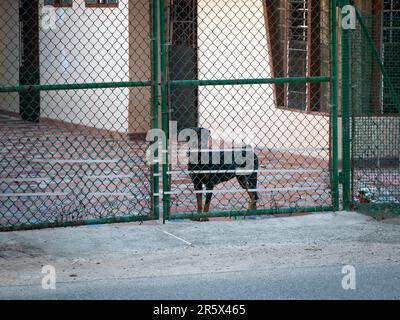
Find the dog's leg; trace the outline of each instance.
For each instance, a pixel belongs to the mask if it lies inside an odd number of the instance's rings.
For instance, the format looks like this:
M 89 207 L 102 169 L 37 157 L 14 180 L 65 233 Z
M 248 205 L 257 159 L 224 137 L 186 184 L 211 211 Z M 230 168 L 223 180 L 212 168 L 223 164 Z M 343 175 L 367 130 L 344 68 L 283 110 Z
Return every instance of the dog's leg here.
M 212 194 L 211 192 L 207 192 L 206 194 L 206 198 L 203 212 L 206 213 L 208 213 L 210 209 L 211 200 L 212 198 Z M 206 184 L 206 187 L 207 191 L 212 191 L 214 187 L 214 186 L 210 184 Z M 202 221 L 207 221 L 210 219 L 206 218 L 203 218 Z
M 203 199 L 202 193 L 198 193 L 196 194 L 197 202 L 197 212 L 200 213 L 203 211 L 202 203 Z
M 251 191 L 249 191 L 249 182 L 246 176 L 237 176 L 237 179 L 242 188 L 246 190 L 247 194 L 248 194 L 250 199 L 247 211 L 255 210 L 256 208 L 256 197 L 255 192 Z
M 194 184 L 194 190 L 197 191 L 202 191 L 203 189 L 203 184 L 201 180 L 198 175 L 192 175 L 192 180 Z M 201 192 L 200 193 L 196 193 L 197 207 L 197 213 L 201 213 L 203 209 L 202 201 L 203 195 Z M 195 221 L 200 221 L 200 218 L 193 218 L 190 220 Z
M 248 207 L 248 211 L 256 210 L 256 196 L 254 192 L 251 192 L 247 191 L 250 198 L 249 206 Z

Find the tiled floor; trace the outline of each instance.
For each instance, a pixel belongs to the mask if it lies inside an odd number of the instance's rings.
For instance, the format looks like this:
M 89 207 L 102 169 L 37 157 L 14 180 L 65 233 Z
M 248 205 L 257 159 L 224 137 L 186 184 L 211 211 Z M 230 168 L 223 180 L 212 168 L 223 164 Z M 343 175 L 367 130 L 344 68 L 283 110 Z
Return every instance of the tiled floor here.
M 329 162 L 326 160 L 292 153 L 273 150 L 264 150 L 256 149 L 260 165 L 258 176 L 258 193 L 261 198 L 258 202 L 258 209 L 285 208 L 297 208 L 327 206 L 332 204 L 330 184 Z M 186 159 L 172 167 L 171 174 L 171 201 L 172 205 L 171 213 L 190 212 L 195 211 L 196 198 L 192 191 L 193 185 L 187 173 Z M 231 181 L 218 185 L 213 196 L 211 210 L 219 212 L 224 211 L 237 211 L 246 210 L 248 202 L 248 197 L 245 191 L 240 186 L 236 179 L 232 179 Z
M 74 221 L 118 216 L 149 215 L 151 199 L 150 169 L 145 160 L 146 143 L 133 142 L 126 139 L 118 140 L 87 132 L 76 131 L 57 125 L 27 123 L 7 116 L 0 116 L 0 225 L 5 226 L 23 224 L 31 224 Z
M 151 215 L 151 173 L 146 158 L 146 144 L 122 139 L 115 139 L 90 132 L 74 130 L 59 125 L 27 123 L 7 116 L 0 116 L 0 224 L 4 226 L 26 224 L 75 221 L 118 216 Z M 331 202 L 329 165 L 327 160 L 274 150 L 257 150 L 260 164 L 258 179 L 259 194 L 261 198 L 258 204 L 258 208 L 292 207 L 296 208 L 322 206 L 329 206 Z M 186 161 L 171 167 L 171 213 L 195 211 L 195 197 L 192 184 L 187 172 Z M 247 206 L 247 196 L 235 179 L 218 186 L 216 190 L 226 190 L 214 195 L 211 209 L 215 211 L 229 211 L 244 210 Z

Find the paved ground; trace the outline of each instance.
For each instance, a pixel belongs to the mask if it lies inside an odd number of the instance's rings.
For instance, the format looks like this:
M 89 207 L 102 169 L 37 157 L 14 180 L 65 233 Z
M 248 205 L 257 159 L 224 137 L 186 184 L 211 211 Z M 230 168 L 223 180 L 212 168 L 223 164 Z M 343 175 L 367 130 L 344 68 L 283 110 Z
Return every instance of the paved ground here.
M 384 265 L 375 264 L 363 266 L 356 265 L 356 285 L 355 290 L 344 290 L 342 286 L 342 268 L 338 266 L 328 267 L 329 266 L 271 269 L 213 273 L 209 273 L 175 276 L 146 277 L 138 278 L 134 277 L 91 281 L 79 281 L 58 283 L 55 290 L 43 290 L 39 285 L 25 285 L 8 287 L 0 291 L 0 299 L 18 299 L 22 297 L 29 299 L 140 299 L 182 300 L 191 299 L 201 300 L 205 299 L 210 300 L 287 299 L 400 299 L 400 264 L 394 264 Z
M 370 281 L 365 282 L 367 292 L 374 290 L 386 297 L 393 297 L 396 292 L 389 284 L 400 263 L 400 226 L 389 222 L 381 223 L 363 215 L 341 212 L 317 214 L 299 217 L 252 219 L 202 223 L 183 221 L 172 222 L 162 225 L 156 223 L 143 225 L 129 224 L 87 226 L 83 227 L 6 233 L 0 233 L 0 297 L 41 298 L 45 295 L 36 289 L 41 285 L 43 265 L 52 265 L 56 267 L 57 281 L 64 290 L 54 297 L 77 297 L 92 292 L 94 297 L 119 297 L 115 293 L 120 286 L 122 296 L 134 284 L 130 298 L 143 291 L 143 298 L 160 297 L 186 283 L 186 288 L 192 279 L 197 284 L 187 291 L 188 295 L 194 297 L 204 291 L 203 278 L 220 281 L 220 289 L 229 286 L 232 281 L 239 287 L 241 283 L 256 284 L 265 274 L 265 282 L 277 278 L 268 274 L 282 275 L 281 281 L 273 282 L 271 291 L 238 291 L 250 298 L 264 297 L 272 292 L 284 297 L 289 293 L 296 297 L 319 297 L 320 293 L 307 270 L 315 269 L 322 284 L 332 285 L 340 275 L 341 267 L 348 264 L 360 267 L 365 276 L 372 270 Z M 291 290 L 288 284 L 308 286 L 309 281 L 312 291 Z M 306 270 L 303 275 L 299 274 L 295 283 L 292 270 Z M 208 294 L 221 292 L 210 288 Z M 335 289 L 326 291 L 336 297 Z M 235 281 L 235 271 L 241 280 Z M 117 279 L 129 279 L 125 281 L 116 283 Z M 373 277 L 383 272 L 382 278 Z M 155 281 L 145 282 L 146 277 Z

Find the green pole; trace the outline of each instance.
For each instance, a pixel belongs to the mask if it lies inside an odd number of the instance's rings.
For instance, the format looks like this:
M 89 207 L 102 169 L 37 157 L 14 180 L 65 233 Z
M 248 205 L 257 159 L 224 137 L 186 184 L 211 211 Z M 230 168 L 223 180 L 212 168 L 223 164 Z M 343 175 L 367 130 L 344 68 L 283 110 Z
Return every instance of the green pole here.
M 32 85 L 22 85 L 0 86 L 0 93 L 5 92 L 13 92 L 36 91 L 50 91 L 73 90 L 95 89 L 116 88 L 120 88 L 143 87 L 150 87 L 152 83 L 149 81 L 128 81 L 124 82 L 113 82 L 91 83 L 83 83 L 61 84 L 56 84 L 38 85 L 40 84 Z
M 338 66 L 337 43 L 337 0 L 330 0 L 331 6 L 330 10 L 331 14 L 331 55 L 332 67 L 331 75 L 332 93 L 331 100 L 332 108 L 331 112 L 332 122 L 332 171 L 331 175 L 332 179 L 332 198 L 334 210 L 337 211 L 339 210 L 339 171 L 338 160 L 339 156 L 338 137 Z
M 163 190 L 163 222 L 169 219 L 170 201 L 170 197 L 167 193 L 169 189 L 169 178 L 168 176 L 169 158 L 168 148 L 169 144 L 169 123 L 168 100 L 168 90 L 167 47 L 166 40 L 165 17 L 166 8 L 165 4 L 165 0 L 160 0 L 159 12 L 160 30 L 161 56 L 161 103 L 162 125 L 162 129 L 165 135 L 166 141 L 165 145 L 163 142 L 163 162 L 162 166 L 163 168 L 162 172 Z
M 350 34 L 350 30 L 342 27 L 342 173 L 343 195 L 343 210 L 349 210 L 351 202 L 351 175 L 350 160 L 351 162 L 350 153 L 350 102 Z M 349 5 L 349 0 L 343 0 L 342 5 Z M 345 14 L 342 12 L 342 18 L 345 18 Z
M 159 65 L 158 61 L 159 57 L 158 32 L 158 0 L 152 0 L 151 16 L 152 18 L 152 83 L 153 119 L 152 128 L 156 130 L 159 126 L 159 117 L 158 119 L 159 111 Z M 155 159 L 152 165 L 153 179 L 153 207 L 154 219 L 157 220 L 159 219 L 159 194 L 160 190 L 159 185 L 159 142 L 157 139 L 157 145 L 154 154 Z
M 215 86 L 238 85 L 243 85 L 266 84 L 276 84 L 299 83 L 313 83 L 330 82 L 332 78 L 325 76 L 317 76 L 313 77 L 294 77 L 272 78 L 264 78 L 242 79 L 232 79 L 210 80 L 170 80 L 169 82 L 171 86 Z
M 364 20 L 357 7 L 355 7 L 356 9 L 356 13 L 357 19 L 360 24 L 362 30 L 367 39 L 369 45 L 373 54 L 374 58 L 378 64 L 382 73 L 384 82 L 386 83 L 389 88 L 389 90 L 393 100 L 398 112 L 400 112 L 400 101 L 392 82 L 384 66 L 384 64 L 378 51 L 375 44 L 373 39 L 366 25 L 365 24 Z

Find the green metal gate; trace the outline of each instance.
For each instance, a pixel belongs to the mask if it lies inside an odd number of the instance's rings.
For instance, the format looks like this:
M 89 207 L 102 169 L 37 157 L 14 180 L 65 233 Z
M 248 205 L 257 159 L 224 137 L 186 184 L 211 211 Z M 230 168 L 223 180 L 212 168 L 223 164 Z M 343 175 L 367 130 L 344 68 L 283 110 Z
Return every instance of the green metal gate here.
M 1 0 L 0 12 L 0 230 L 158 219 L 168 219 L 309 212 L 339 210 L 338 75 L 336 1 L 300 0 L 106 0 Z M 230 168 L 220 161 L 211 168 L 188 168 L 187 150 L 193 152 L 179 136 L 182 130 L 194 127 L 208 129 L 211 134 L 208 145 L 201 152 L 223 152 L 226 156 L 250 152 L 256 155 L 257 162 L 250 175 L 239 167 Z M 222 183 L 207 190 L 194 185 L 192 179 L 198 173 L 209 177 L 217 174 Z M 212 196 L 210 207 L 200 211 L 197 202 L 199 195 Z M 162 129 L 165 139 L 150 141 L 149 129 Z M 154 151 L 153 157 L 149 157 L 149 150 Z
M 399 76 L 400 54 L 400 7 L 398 1 L 387 0 L 375 3 L 375 12 L 370 12 L 357 8 L 356 13 L 357 23 L 354 30 L 350 30 L 348 39 L 343 44 L 344 55 L 351 61 L 348 71 L 349 78 L 342 85 L 349 87 L 348 100 L 350 105 L 346 136 L 350 139 L 343 142 L 349 147 L 349 157 L 348 176 L 351 181 L 350 188 L 347 193 L 349 197 L 344 199 L 344 205 L 375 215 L 400 214 L 400 80 Z
M 168 138 L 168 149 L 164 150 L 163 179 L 163 205 L 164 219 L 197 218 L 323 211 L 337 209 L 339 204 L 338 177 L 338 97 L 336 36 L 336 1 L 290 0 L 254 0 L 246 1 L 218 0 L 168 1 L 161 0 L 161 36 L 162 108 L 163 128 Z M 257 156 L 257 166 L 240 178 L 240 167 L 226 164 L 221 161 L 242 152 L 244 146 Z M 183 129 L 193 127 L 209 130 L 211 135 L 200 151 L 187 144 L 178 134 Z M 192 152 L 221 156 L 217 161 L 188 166 Z M 247 206 L 252 197 L 256 197 L 257 205 Z M 207 197 L 212 197 L 210 207 L 204 202 Z
M 158 123 L 156 113 L 158 101 L 157 55 L 150 54 L 158 51 L 157 35 L 157 19 L 150 19 L 157 14 L 151 11 L 156 7 L 146 0 L 139 1 L 125 0 L 97 1 L 89 0 L 2 0 L 0 4 L 0 230 L 5 230 L 157 219 L 158 198 L 153 197 L 153 173 L 158 169 L 146 160 L 146 154 L 149 144 L 145 139 L 147 131 Z

